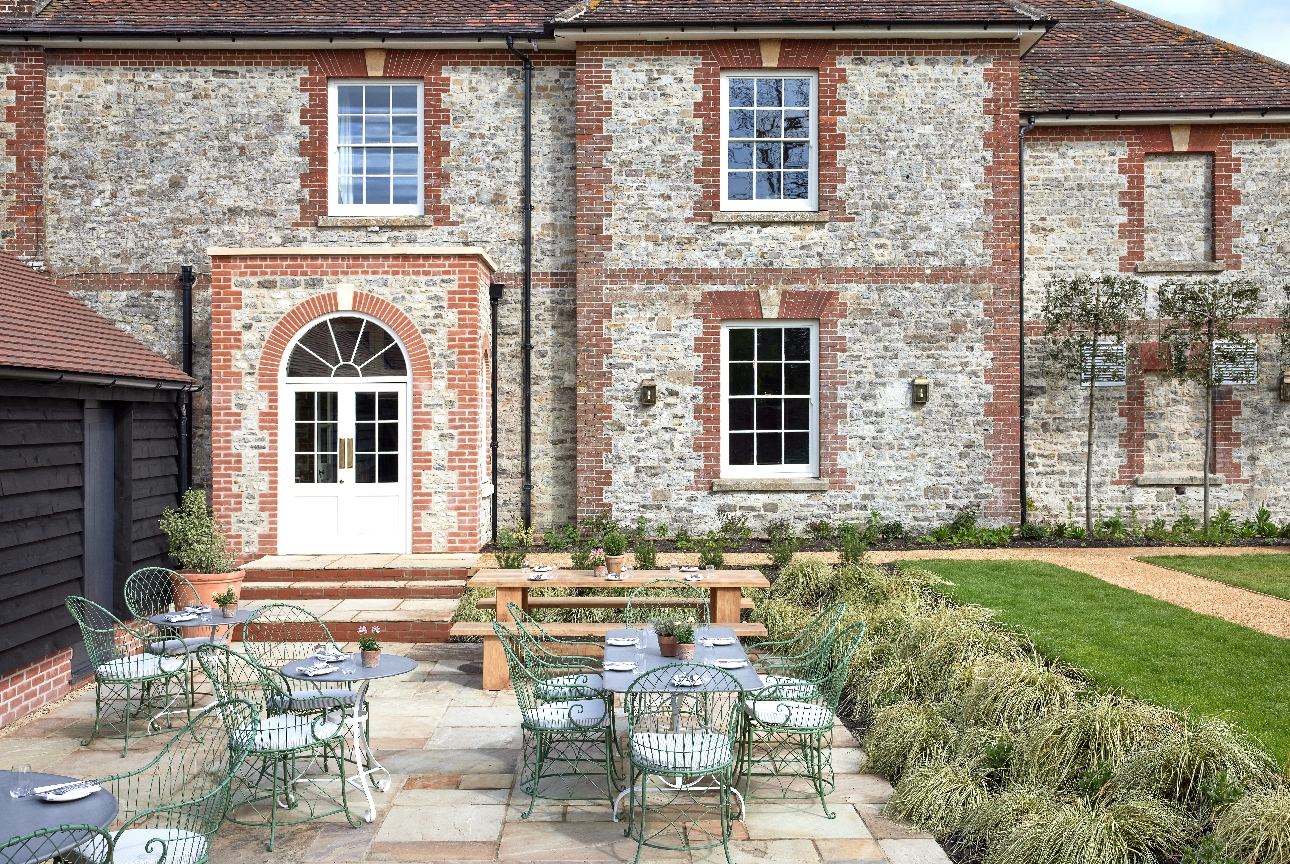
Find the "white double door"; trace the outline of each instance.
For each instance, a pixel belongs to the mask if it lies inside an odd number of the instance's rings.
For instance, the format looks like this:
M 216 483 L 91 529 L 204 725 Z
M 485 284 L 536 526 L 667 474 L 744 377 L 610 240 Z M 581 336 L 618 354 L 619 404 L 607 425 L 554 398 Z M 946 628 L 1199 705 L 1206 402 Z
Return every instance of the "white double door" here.
M 331 379 L 322 383 L 284 383 L 281 393 L 280 424 L 279 512 L 280 516 L 279 554 L 327 554 L 406 553 L 410 551 L 410 418 L 407 383 L 385 384 Z

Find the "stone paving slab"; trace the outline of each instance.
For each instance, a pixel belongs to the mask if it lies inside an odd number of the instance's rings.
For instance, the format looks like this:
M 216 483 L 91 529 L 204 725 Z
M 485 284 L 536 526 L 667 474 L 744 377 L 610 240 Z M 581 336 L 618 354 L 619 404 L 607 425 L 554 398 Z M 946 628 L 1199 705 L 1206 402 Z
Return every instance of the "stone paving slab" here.
M 636 857 L 636 842 L 623 836 L 624 823 L 613 823 L 608 803 L 540 801 L 529 819 L 521 818 L 529 799 L 515 789 L 519 748 L 519 714 L 513 692 L 492 693 L 481 690 L 481 645 L 386 644 L 386 651 L 416 658 L 418 668 L 402 678 L 379 681 L 371 690 L 373 748 L 393 776 L 390 791 L 375 794 L 377 821 L 352 828 L 339 817 L 279 830 L 276 852 L 266 851 L 267 829 L 224 823 L 214 839 L 211 861 L 244 864 L 366 864 L 370 862 L 612 862 L 622 864 Z M 833 753 L 838 786 L 827 802 L 838 818 L 829 821 L 811 801 L 750 801 L 745 824 L 736 824 L 730 852 L 733 862 L 912 864 L 944 864 L 948 860 L 935 841 L 881 816 L 892 787 L 880 778 L 860 773 L 865 757 L 857 746 L 836 746 Z M 119 741 L 101 740 L 82 748 L 77 740 L 88 733 L 93 711 L 93 688 L 80 690 L 45 716 L 0 735 L 0 765 L 29 762 L 34 768 L 90 778 L 142 766 L 158 752 L 167 738 L 158 735 L 132 742 L 129 758 L 121 759 Z M 719 847 L 692 853 L 645 849 L 640 861 L 725 862 Z M 837 745 L 855 744 L 842 729 L 834 737 Z M 351 805 L 361 813 L 361 799 L 351 795 Z

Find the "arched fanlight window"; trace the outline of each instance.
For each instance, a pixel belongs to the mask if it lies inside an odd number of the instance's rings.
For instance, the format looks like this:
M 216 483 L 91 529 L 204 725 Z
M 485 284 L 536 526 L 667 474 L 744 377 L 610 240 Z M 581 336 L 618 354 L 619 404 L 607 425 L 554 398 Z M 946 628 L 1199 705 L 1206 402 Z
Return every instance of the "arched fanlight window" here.
M 407 363 L 402 350 L 391 333 L 375 322 L 356 316 L 339 316 L 326 319 L 313 326 L 299 339 L 290 356 L 287 368 L 287 377 L 399 377 L 407 375 Z

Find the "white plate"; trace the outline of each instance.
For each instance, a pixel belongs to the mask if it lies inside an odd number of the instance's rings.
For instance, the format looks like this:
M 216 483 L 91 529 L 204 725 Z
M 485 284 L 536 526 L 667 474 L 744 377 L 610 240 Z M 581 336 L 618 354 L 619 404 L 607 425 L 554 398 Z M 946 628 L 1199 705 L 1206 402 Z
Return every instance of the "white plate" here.
M 732 637 L 712 637 L 704 640 L 704 644 L 710 647 L 725 646 L 733 645 L 736 640 Z
M 701 574 L 695 573 L 691 573 L 685 576 L 685 580 L 689 582 L 695 582 L 702 581 L 703 577 Z
M 168 615 L 165 620 L 169 623 L 179 623 L 196 620 L 201 616 L 191 613 L 173 614 Z
M 733 658 L 721 658 L 713 661 L 713 664 L 719 668 L 729 670 L 742 668 L 748 665 L 748 660 Z
M 629 647 L 639 644 L 639 637 L 608 637 L 605 642 L 609 645 L 619 647 Z
M 343 662 L 349 655 L 342 653 L 317 652 L 312 655 L 318 661 L 326 663 L 336 663 Z
M 45 801 L 52 803 L 61 803 L 79 800 L 101 789 L 99 785 L 90 785 L 92 786 L 78 787 L 63 793 L 55 794 L 35 792 L 35 795 Z
M 549 576 L 544 573 L 532 573 L 528 578 L 529 581 L 545 581 L 553 577 Z
M 605 672 L 629 672 L 635 670 L 635 664 L 627 662 L 609 662 L 602 665 Z

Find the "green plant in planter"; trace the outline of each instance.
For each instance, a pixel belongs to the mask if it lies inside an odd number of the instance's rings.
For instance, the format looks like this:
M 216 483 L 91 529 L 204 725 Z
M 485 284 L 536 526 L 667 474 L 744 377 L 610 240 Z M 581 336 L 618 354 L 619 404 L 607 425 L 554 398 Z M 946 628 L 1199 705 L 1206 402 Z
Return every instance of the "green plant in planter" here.
M 237 604 L 238 599 L 231 587 L 223 592 L 213 595 L 212 599 L 215 604 L 222 608 Z
M 694 628 L 694 619 L 690 619 L 686 621 L 675 622 L 674 634 L 679 644 L 688 645 L 693 645 L 695 641 Z
M 357 629 L 359 635 L 357 641 L 360 651 L 368 652 L 381 650 L 381 645 L 378 638 L 381 631 L 379 626 L 373 626 L 369 634 L 367 626 L 361 626 Z
M 198 489 L 190 489 L 183 496 L 180 509 L 166 508 L 160 520 L 160 526 L 169 540 L 171 556 L 177 560 L 182 568 L 206 574 L 222 574 L 236 571 L 235 557 L 229 549 L 222 529 L 213 513 L 207 506 L 205 493 Z
M 654 628 L 657 636 L 664 638 L 675 637 L 677 634 L 677 629 L 680 623 L 674 619 L 651 619 Z
M 727 538 L 717 531 L 713 531 L 699 541 L 699 567 L 705 567 L 710 565 L 715 569 L 722 569 L 724 565 L 724 549 Z
M 652 570 L 657 568 L 657 550 L 654 541 L 639 538 L 633 545 L 636 568 L 642 570 Z
M 626 552 L 627 540 L 625 536 L 616 530 L 611 530 L 603 536 L 602 541 L 603 551 L 606 556 L 621 556 Z

